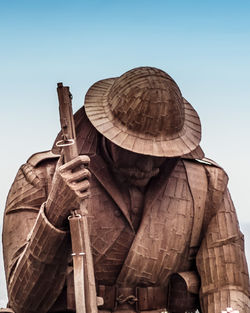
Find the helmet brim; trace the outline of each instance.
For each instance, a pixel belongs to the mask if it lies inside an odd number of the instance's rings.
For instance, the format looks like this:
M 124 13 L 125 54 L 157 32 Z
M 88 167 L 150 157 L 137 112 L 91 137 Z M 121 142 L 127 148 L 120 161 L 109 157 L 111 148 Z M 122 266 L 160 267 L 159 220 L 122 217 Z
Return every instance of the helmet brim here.
M 85 97 L 85 109 L 87 116 L 94 127 L 104 136 L 116 145 L 133 152 L 148 155 L 163 157 L 175 157 L 189 154 L 198 147 L 201 139 L 201 125 L 199 117 L 197 113 L 189 102 L 183 98 L 184 106 L 184 113 L 185 117 L 183 127 L 180 132 L 172 136 L 167 134 L 165 135 L 154 136 L 144 133 L 140 133 L 130 130 L 116 118 L 115 118 L 110 109 L 110 106 L 108 102 L 108 93 L 116 78 L 100 80 L 90 87 Z

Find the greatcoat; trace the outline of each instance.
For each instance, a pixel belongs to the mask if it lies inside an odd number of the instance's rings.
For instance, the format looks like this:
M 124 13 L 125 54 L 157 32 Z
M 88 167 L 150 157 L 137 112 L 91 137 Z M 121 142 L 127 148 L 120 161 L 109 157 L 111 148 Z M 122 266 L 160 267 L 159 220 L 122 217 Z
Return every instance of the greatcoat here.
M 250 312 L 249 295 L 249 278 L 245 256 L 243 235 L 240 231 L 234 207 L 227 188 L 227 176 L 222 168 L 210 161 L 199 161 L 183 157 L 174 161 L 172 167 L 163 165 L 158 176 L 151 180 L 141 202 L 143 212 L 139 222 L 135 223 L 136 218 L 137 204 L 132 195 L 133 188 L 121 189 L 99 149 L 101 137 L 87 119 L 83 108 L 75 116 L 78 147 L 80 153 L 90 155 L 90 170 L 92 174 L 90 185 L 91 196 L 88 201 L 88 219 L 97 288 L 97 292 L 104 297 L 105 305 L 99 309 L 108 312 L 125 308 L 131 311 L 161 311 L 165 308 L 173 312 L 184 312 L 186 304 L 198 294 L 202 313 L 219 313 L 229 305 L 245 313 Z M 50 151 L 33 155 L 19 170 L 9 193 L 5 213 L 3 235 L 4 258 L 10 307 L 18 313 L 66 312 L 67 309 L 74 311 L 74 304 L 69 232 L 55 228 L 47 219 L 43 206 L 50 191 L 58 156 Z M 118 300 L 119 293 L 123 292 L 125 296 L 133 296 L 135 304 L 127 302 L 124 307 Z M 54 145 L 53 152 L 58 153 Z

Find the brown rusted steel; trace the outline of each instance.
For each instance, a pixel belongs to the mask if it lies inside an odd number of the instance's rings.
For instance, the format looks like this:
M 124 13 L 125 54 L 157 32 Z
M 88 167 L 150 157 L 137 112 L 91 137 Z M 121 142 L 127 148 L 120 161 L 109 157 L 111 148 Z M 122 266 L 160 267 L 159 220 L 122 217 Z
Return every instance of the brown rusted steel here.
M 100 312 L 108 313 L 115 312 L 177 312 L 194 311 L 198 308 L 202 313 L 220 313 L 231 307 L 241 313 L 250 313 L 249 288 L 249 275 L 244 250 L 244 239 L 240 230 L 234 206 L 227 186 L 228 178 L 224 170 L 212 160 L 204 159 L 200 145 L 200 123 L 194 110 L 184 98 L 183 105 L 175 103 L 176 96 L 180 101 L 180 96 L 167 74 L 153 68 L 136 68 L 118 78 L 105 80 L 92 86 L 86 96 L 85 102 L 87 115 L 83 106 L 74 116 L 77 145 L 80 156 L 63 165 L 60 158 L 61 150 L 55 143 L 51 151 L 34 155 L 20 168 L 9 193 L 6 206 L 3 235 L 4 259 L 10 306 L 17 313 L 45 312 L 49 313 L 75 311 L 74 304 L 72 261 L 70 250 L 68 226 L 66 222 L 70 205 L 77 206 L 78 194 L 73 192 L 78 183 L 76 178 L 78 174 L 82 181 L 89 181 L 89 186 L 82 183 L 82 193 L 86 196 L 90 193 L 87 205 L 90 240 L 93 257 L 97 294 L 104 298 L 104 304 L 99 307 Z M 154 110 L 147 101 L 148 95 L 156 109 L 163 94 L 163 106 L 179 107 L 181 113 L 177 122 L 183 121 L 183 131 L 179 123 L 175 132 L 172 128 L 169 137 L 158 124 L 153 129 L 145 124 L 135 126 L 132 121 L 135 112 L 137 124 L 140 116 L 150 118 L 156 123 L 160 123 Z M 177 93 L 167 102 L 165 92 L 161 92 L 162 88 Z M 89 164 L 89 156 L 91 160 L 87 169 L 80 170 L 79 165 Z M 185 140 L 180 139 L 184 130 L 188 131 Z M 61 140 L 61 132 L 54 142 Z M 132 136 L 136 137 L 131 142 L 126 141 Z

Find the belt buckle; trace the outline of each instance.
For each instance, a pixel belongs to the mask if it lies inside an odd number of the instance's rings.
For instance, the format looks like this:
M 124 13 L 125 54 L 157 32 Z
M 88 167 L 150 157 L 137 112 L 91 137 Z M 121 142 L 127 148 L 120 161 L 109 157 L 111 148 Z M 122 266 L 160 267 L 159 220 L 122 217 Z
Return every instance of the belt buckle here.
M 116 298 L 114 310 L 119 309 L 119 305 L 120 306 L 124 305 L 125 306 L 124 310 L 128 310 L 131 308 L 126 308 L 126 304 L 128 306 L 134 306 L 134 310 L 139 313 L 138 308 L 139 308 L 138 303 L 139 301 L 137 295 L 137 288 L 121 287 L 120 289 L 117 285 L 116 290 Z

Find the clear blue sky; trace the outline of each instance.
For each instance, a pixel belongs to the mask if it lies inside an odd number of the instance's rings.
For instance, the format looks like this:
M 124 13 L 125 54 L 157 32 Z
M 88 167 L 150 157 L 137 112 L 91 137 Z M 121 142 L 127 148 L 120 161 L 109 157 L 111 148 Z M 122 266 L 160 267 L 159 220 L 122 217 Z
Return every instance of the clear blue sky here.
M 145 65 L 158 67 L 169 73 L 179 85 L 183 94 L 193 105 L 200 115 L 203 127 L 202 145 L 207 156 L 213 158 L 225 168 L 230 177 L 230 188 L 238 213 L 241 226 L 247 237 L 246 248 L 250 251 L 250 211 L 249 188 L 250 166 L 249 158 L 250 152 L 249 138 L 250 132 L 250 87 L 249 83 L 250 63 L 250 1 L 229 1 L 191 1 L 156 1 L 119 1 L 99 0 L 85 1 L 31 0 L 33 1 L 0 0 L 0 36 L 1 40 L 0 59 L 0 73 L 1 99 L 0 110 L 1 160 L 0 199 L 2 213 L 7 192 L 18 168 L 34 152 L 49 149 L 59 128 L 59 120 L 57 107 L 56 82 L 61 81 L 70 86 L 74 97 L 74 111 L 82 105 L 85 93 L 92 83 L 100 79 L 121 75 L 125 71 L 137 66 Z M 0 300 L 5 301 L 6 295 L 3 283 L 3 273 L 0 269 Z

